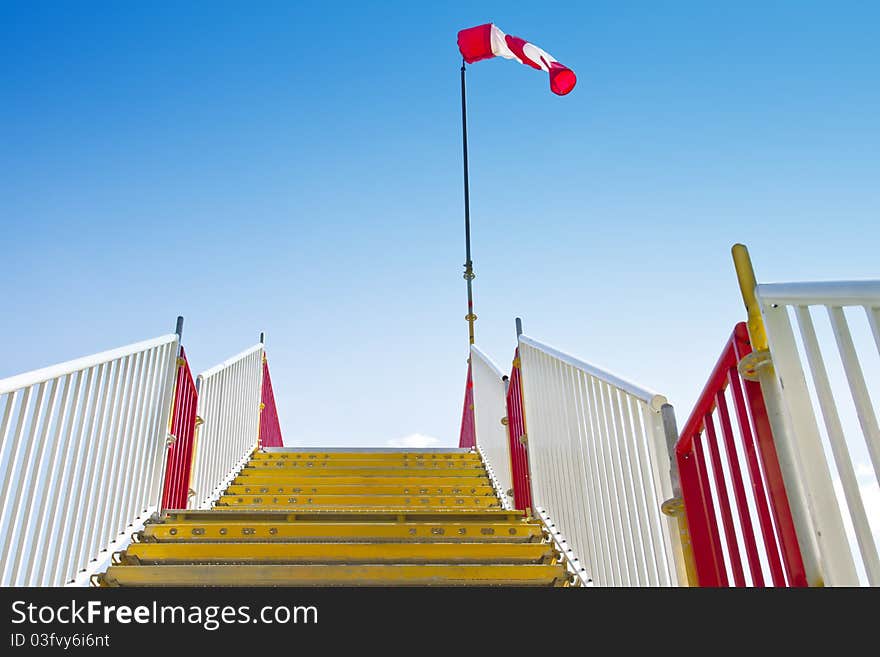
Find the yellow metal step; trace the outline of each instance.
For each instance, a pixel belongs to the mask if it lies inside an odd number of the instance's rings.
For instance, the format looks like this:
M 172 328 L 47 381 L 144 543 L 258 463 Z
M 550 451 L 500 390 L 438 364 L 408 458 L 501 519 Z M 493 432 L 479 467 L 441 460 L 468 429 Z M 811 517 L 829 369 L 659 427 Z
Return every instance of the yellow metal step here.
M 473 452 L 463 453 L 374 452 L 255 452 L 251 458 L 255 460 L 293 460 L 298 461 L 337 460 L 382 461 L 394 462 L 401 461 L 480 461 L 479 455 Z
M 329 475 L 317 477 L 298 474 L 266 473 L 261 470 L 242 470 L 232 484 L 237 485 L 319 486 L 370 486 L 374 485 L 405 486 L 456 487 L 478 486 L 491 487 L 487 475 L 467 477 L 442 477 L 430 475 L 408 476 L 397 477 L 393 476 L 363 476 L 353 475 L 345 476 Z
M 522 512 L 499 509 L 466 510 L 452 509 L 431 510 L 393 509 L 315 509 L 303 511 L 237 509 L 233 507 L 220 507 L 212 510 L 171 510 L 163 514 L 163 519 L 169 521 L 228 522 L 232 520 L 274 522 L 340 521 L 363 522 L 427 522 L 438 520 L 445 522 L 516 522 L 524 520 Z
M 386 495 L 317 495 L 307 494 L 283 495 L 243 494 L 245 495 L 222 495 L 218 501 L 218 506 L 236 506 L 301 508 L 315 506 L 335 508 L 360 507 L 367 507 L 383 509 L 416 507 L 425 508 L 492 508 L 502 506 L 495 496 L 464 497 L 460 496 Z
M 431 586 L 505 585 L 510 586 L 563 586 L 568 584 L 570 577 L 562 565 L 529 564 L 507 565 L 387 565 L 383 564 L 351 565 L 248 565 L 113 565 L 98 579 L 101 586 L 366 586 Z
M 366 485 L 323 485 L 323 483 L 317 483 L 310 485 L 272 485 L 234 484 L 228 487 L 224 494 L 232 496 L 265 494 L 280 495 L 311 494 L 309 495 L 409 495 L 454 496 L 466 495 L 471 496 L 494 496 L 496 491 L 490 486 L 443 486 L 403 485 L 387 485 L 378 483 Z
M 227 510 L 245 512 L 257 512 L 272 510 L 294 515 L 309 514 L 315 512 L 336 519 L 349 519 L 354 512 L 364 512 L 372 515 L 383 514 L 387 516 L 395 515 L 401 517 L 413 511 L 421 511 L 438 516 L 449 512 L 468 511 L 481 512 L 483 508 L 479 507 L 423 506 L 407 506 L 390 507 L 379 509 L 369 505 L 361 506 L 351 505 L 339 508 L 313 505 L 309 506 L 300 506 L 282 505 L 274 506 L 237 504 L 226 506 L 216 506 L 213 510 L 217 512 L 222 512 Z M 484 510 L 490 511 L 501 506 L 484 506 Z
M 192 521 L 150 523 L 136 536 L 141 541 L 182 542 L 258 541 L 295 542 L 391 542 L 395 541 L 422 542 L 474 542 L 487 541 L 513 543 L 543 541 L 544 535 L 540 525 L 523 521 L 505 522 L 330 522 L 283 522 L 228 520 L 213 518 L 206 522 Z
M 437 563 L 457 564 L 476 563 L 482 564 L 551 563 L 556 562 L 556 554 L 552 545 L 547 543 L 291 543 L 202 543 L 146 543 L 132 544 L 123 552 L 114 555 L 114 562 L 128 565 L 149 564 L 259 563 L 346 564 L 392 563 L 397 564 L 412 563 L 416 564 Z
M 523 512 L 504 510 L 478 453 L 471 452 L 309 451 L 256 451 L 210 510 L 169 510 L 145 525 L 125 551 L 113 554 L 113 562 L 97 583 L 106 586 L 465 586 L 567 586 L 571 580 L 542 524 L 524 517 Z
M 245 465 L 246 469 L 269 471 L 300 472 L 305 474 L 316 473 L 336 473 L 346 475 L 356 474 L 367 475 L 378 475 L 389 474 L 398 476 L 421 473 L 430 473 L 436 476 L 468 476 L 485 472 L 484 466 L 479 461 L 472 464 L 455 462 L 441 463 L 443 462 L 389 464 L 381 463 L 365 464 L 361 462 L 341 461 L 296 462 L 252 460 Z
M 264 477 L 275 477 L 287 475 L 295 475 L 299 478 L 306 479 L 314 477 L 364 477 L 381 478 L 385 477 L 408 478 L 412 481 L 417 481 L 423 479 L 427 476 L 434 478 L 452 477 L 456 478 L 469 477 L 487 477 L 485 470 L 441 469 L 422 470 L 410 469 L 371 469 L 367 468 L 343 469 L 286 468 L 282 469 L 271 467 L 254 467 L 247 465 L 240 472 L 238 476 L 249 476 L 255 474 Z
M 315 460 L 275 459 L 250 459 L 247 464 L 257 467 L 284 468 L 355 468 L 376 469 L 380 468 L 423 469 L 429 470 L 438 469 L 480 469 L 485 466 L 478 460 L 387 460 L 329 459 Z

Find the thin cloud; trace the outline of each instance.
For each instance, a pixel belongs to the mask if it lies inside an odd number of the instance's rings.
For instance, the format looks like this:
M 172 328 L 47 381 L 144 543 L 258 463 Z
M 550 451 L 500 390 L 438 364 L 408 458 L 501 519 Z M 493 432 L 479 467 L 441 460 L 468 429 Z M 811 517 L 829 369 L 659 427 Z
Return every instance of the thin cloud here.
M 438 438 L 419 433 L 414 433 L 402 437 L 388 440 L 387 447 L 404 448 L 427 448 L 439 446 L 440 441 Z

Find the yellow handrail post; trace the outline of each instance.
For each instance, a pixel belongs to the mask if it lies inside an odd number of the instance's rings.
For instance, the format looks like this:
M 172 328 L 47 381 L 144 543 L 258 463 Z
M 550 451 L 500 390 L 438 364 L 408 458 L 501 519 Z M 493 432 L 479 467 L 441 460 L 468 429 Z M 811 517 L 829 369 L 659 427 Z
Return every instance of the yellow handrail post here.
M 189 499 L 196 495 L 196 491 L 192 488 L 196 463 L 196 455 L 198 444 L 199 434 L 201 425 L 204 424 L 204 419 L 197 415 L 194 424 L 192 450 L 190 463 L 187 499 L 187 508 L 189 508 Z
M 792 450 L 794 444 L 790 436 L 790 426 L 785 417 L 785 403 L 782 398 L 781 384 L 777 381 L 760 303 L 757 297 L 757 283 L 749 252 L 745 245 L 736 243 L 731 250 L 742 297 L 748 316 L 747 324 L 752 351 L 738 362 L 738 369 L 743 378 L 759 382 L 764 399 L 774 444 L 775 444 L 784 485 L 788 497 L 799 546 L 806 570 L 809 586 L 824 586 L 818 565 L 819 561 L 811 520 L 802 500 L 804 495 L 798 474 L 797 456 Z
M 681 486 L 675 448 L 678 438 L 677 424 L 672 406 L 668 404 L 664 404 L 661 409 L 661 415 L 664 433 L 667 443 L 667 448 L 670 461 L 670 476 L 672 491 L 672 497 L 662 503 L 661 510 L 663 514 L 675 520 L 678 531 L 677 536 L 671 536 L 674 550 L 676 551 L 676 569 L 680 585 L 684 585 L 685 579 L 688 587 L 699 587 L 695 561 Z
M 762 316 L 755 292 L 757 285 L 755 274 L 747 247 L 737 242 L 732 248 L 732 255 L 742 296 L 748 315 L 748 327 L 753 351 L 766 351 L 768 347 L 768 342 Z

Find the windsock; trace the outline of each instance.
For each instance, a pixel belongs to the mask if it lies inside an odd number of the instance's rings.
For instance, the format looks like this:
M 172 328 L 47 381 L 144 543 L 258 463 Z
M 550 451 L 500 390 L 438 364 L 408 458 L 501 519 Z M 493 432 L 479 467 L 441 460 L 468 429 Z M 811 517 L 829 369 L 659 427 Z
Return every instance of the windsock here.
M 467 63 L 472 63 L 497 56 L 518 61 L 523 64 L 549 73 L 551 91 L 558 95 L 567 95 L 576 85 L 576 75 L 572 70 L 560 63 L 546 51 L 518 37 L 507 35 L 492 23 L 482 25 L 462 30 L 458 34 L 458 44 L 460 52 Z

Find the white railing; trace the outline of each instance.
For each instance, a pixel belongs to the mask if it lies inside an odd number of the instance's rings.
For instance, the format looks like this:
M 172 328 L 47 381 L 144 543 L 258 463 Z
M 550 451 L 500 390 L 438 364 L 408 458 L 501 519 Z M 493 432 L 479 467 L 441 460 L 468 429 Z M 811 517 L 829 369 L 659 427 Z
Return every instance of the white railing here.
M 865 374 L 867 369 L 875 394 L 880 380 L 875 349 L 880 353 L 880 281 L 856 281 L 757 285 L 756 292 L 764 319 L 775 376 L 767 378 L 773 389 L 765 392 L 770 412 L 776 411 L 780 419 L 774 434 L 805 565 L 810 582 L 837 585 L 880 584 L 880 560 L 877 548 L 877 536 L 880 531 L 880 508 L 866 509 L 869 497 L 880 498 L 877 486 L 880 469 L 880 430 Z M 805 374 L 804 360 L 810 373 L 809 384 Z M 836 348 L 823 349 L 821 345 L 833 343 Z M 817 408 L 823 420 L 821 428 L 817 420 Z M 799 340 L 795 340 L 794 324 L 798 327 Z
M 672 412 L 664 397 L 522 335 L 519 344 L 528 447 L 535 507 L 549 514 L 596 586 L 674 586 L 687 580 L 681 571 L 677 530 L 661 512 L 661 504 L 672 496 L 668 451 L 661 411 Z
M 0 380 L 0 531 L 2 586 L 57 586 L 71 581 L 129 526 L 150 514 L 158 496 L 161 458 L 165 444 L 176 369 L 178 335 L 169 335 Z
M 471 345 L 471 362 L 474 400 L 474 418 L 477 448 L 480 452 L 492 478 L 505 509 L 510 509 L 512 505 L 512 479 L 508 435 L 504 421 L 506 417 L 506 387 L 501 370 L 481 351 L 477 347 Z
M 262 375 L 263 344 L 260 343 L 197 376 L 197 385 L 199 392 L 197 415 L 203 419 L 196 447 L 192 488 L 196 492 L 189 505 L 200 509 L 210 508 L 236 471 L 242 466 L 257 445 L 259 423 Z

